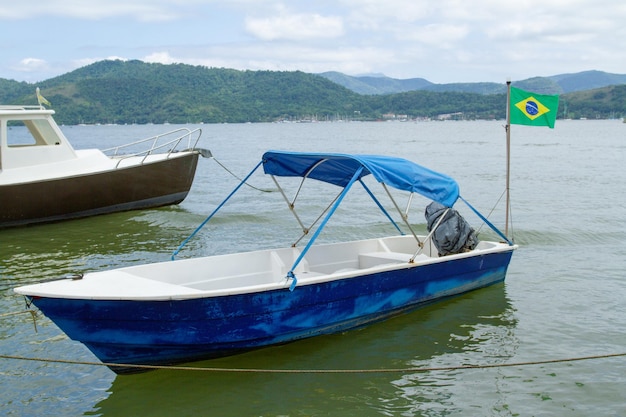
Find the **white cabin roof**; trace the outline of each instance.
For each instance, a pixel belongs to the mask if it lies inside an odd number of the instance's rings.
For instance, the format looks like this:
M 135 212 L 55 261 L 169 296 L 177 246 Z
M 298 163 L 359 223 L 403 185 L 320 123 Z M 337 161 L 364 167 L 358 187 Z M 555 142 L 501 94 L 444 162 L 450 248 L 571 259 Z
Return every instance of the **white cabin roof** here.
M 29 167 L 77 159 L 76 152 L 56 123 L 52 116 L 56 112 L 37 106 L 11 106 L 1 105 L 0 110 L 0 171 Z

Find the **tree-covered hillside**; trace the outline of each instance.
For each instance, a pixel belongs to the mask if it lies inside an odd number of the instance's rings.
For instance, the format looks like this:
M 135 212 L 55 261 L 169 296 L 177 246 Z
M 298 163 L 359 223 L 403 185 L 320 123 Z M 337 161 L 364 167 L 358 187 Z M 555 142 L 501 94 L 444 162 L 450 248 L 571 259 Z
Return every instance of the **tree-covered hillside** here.
M 375 76 L 351 76 L 335 72 L 326 72 L 319 75 L 360 94 L 386 94 L 399 93 L 418 90 L 442 92 L 465 92 L 483 94 L 506 94 L 506 82 L 497 83 L 491 82 L 478 82 L 435 84 L 421 78 L 407 79 L 394 79 L 383 75 Z M 626 74 L 613 74 L 600 71 L 585 71 L 577 73 L 556 75 L 547 77 L 534 77 L 523 80 L 516 80 L 512 82 L 516 87 L 541 94 L 561 94 L 600 88 L 617 85 L 626 84 Z
M 592 118 L 596 119 L 609 118 L 621 118 L 626 117 L 625 105 L 626 101 L 626 85 L 618 85 L 609 87 L 584 91 L 562 95 L 560 98 L 561 117 L 566 118 Z
M 443 115 L 466 119 L 505 118 L 506 97 L 504 93 L 487 94 L 453 91 L 436 92 L 419 90 L 396 94 L 372 95 L 358 94 L 322 76 L 300 72 L 247 71 L 176 64 L 169 65 L 144 63 L 140 61 L 101 61 L 60 76 L 35 84 L 0 79 L 0 104 L 36 104 L 35 88 L 39 87 L 56 112 L 55 120 L 62 124 L 95 123 L 184 123 L 255 122 L 308 119 L 328 120 L 343 119 L 376 120 L 395 115 L 435 118 Z M 577 117 L 621 117 L 626 114 L 626 99 L 620 89 L 612 87 L 591 92 L 574 93 L 566 95 L 569 111 Z M 537 80 L 536 88 L 546 83 L 544 78 Z
M 209 68 L 179 64 L 169 65 L 149 64 L 138 61 L 102 61 L 64 75 L 36 84 L 57 112 L 56 120 L 61 123 L 172 123 L 269 121 L 281 118 L 292 118 L 312 114 L 353 113 L 353 107 L 359 105 L 362 97 L 321 77 L 299 72 L 242 71 Z M 5 104 L 35 104 L 34 85 L 22 85 L 0 99 Z

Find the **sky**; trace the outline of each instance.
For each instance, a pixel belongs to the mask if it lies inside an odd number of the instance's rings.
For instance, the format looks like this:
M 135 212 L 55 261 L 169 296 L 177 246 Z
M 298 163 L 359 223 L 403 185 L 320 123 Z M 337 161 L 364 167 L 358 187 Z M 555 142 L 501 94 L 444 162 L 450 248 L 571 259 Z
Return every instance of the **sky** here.
M 135 60 L 166 64 L 177 63 L 244 70 L 301 71 L 312 73 L 335 71 L 350 75 L 384 75 L 398 79 L 423 78 L 434 83 L 475 82 L 502 82 L 592 70 L 626 74 L 626 2 L 618 0 L 334 0 L 21 0 L 0 0 L 0 78 L 37 83 L 104 59 Z

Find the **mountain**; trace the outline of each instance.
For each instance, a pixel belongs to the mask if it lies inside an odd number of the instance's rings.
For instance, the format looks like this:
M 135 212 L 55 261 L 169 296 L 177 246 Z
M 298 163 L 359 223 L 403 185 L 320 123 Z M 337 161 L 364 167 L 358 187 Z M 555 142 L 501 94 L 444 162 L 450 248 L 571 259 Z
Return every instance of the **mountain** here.
M 58 113 L 55 117 L 59 123 L 158 123 L 169 122 L 174 123 L 271 121 L 283 118 L 300 117 L 318 112 L 326 114 L 353 112 L 352 106 L 359 105 L 361 96 L 324 78 L 301 72 L 243 71 L 178 64 L 167 65 L 146 63 L 139 61 L 105 61 L 98 62 L 37 84 Z M 0 103 L 35 104 L 34 85 L 24 84 L 0 91 Z
M 611 85 L 617 85 L 626 84 L 626 75 L 614 74 L 594 70 L 571 74 L 564 74 L 548 77 L 561 86 L 564 93 L 567 93 L 595 89 L 605 87 Z
M 366 94 L 370 95 L 377 94 L 388 94 L 418 90 L 427 90 L 429 86 L 434 85 L 430 82 L 422 78 L 404 79 L 406 80 L 395 79 L 383 76 L 363 76 L 353 77 L 337 72 L 327 72 L 318 74 L 359 94 Z
M 94 63 L 71 72 L 36 84 L 0 79 L 0 104 L 36 105 L 35 88 L 40 87 L 44 96 L 52 103 L 59 124 L 98 123 L 218 123 L 263 122 L 306 119 L 331 120 L 446 119 L 503 119 L 506 114 L 505 84 L 477 83 L 433 84 L 423 79 L 395 80 L 382 76 L 349 77 L 339 73 L 328 73 L 324 76 L 296 71 L 245 71 L 178 64 L 165 65 L 133 61 L 106 60 Z M 624 117 L 626 113 L 626 84 L 622 84 L 561 94 L 560 116 L 575 118 L 597 118 Z M 533 78 L 513 83 L 518 87 L 539 93 L 551 93 L 621 81 L 623 76 L 594 71 L 585 73 Z M 371 91 L 391 90 L 409 90 L 398 93 L 375 94 Z M 371 92 L 363 95 L 352 91 L 359 86 Z M 352 83 L 350 88 L 339 84 Z
M 436 84 L 420 78 L 402 80 L 381 76 L 374 77 L 368 76 L 350 76 L 335 72 L 327 72 L 318 74 L 359 94 L 391 94 L 417 90 L 440 92 L 465 92 L 481 94 L 506 94 L 506 84 L 489 82 Z M 546 77 L 535 77 L 525 80 L 513 81 L 512 84 L 519 88 L 536 92 L 542 94 L 560 94 L 593 89 L 616 85 L 626 84 L 626 75 L 620 74 L 613 74 L 600 71 L 587 71 L 573 74 L 563 74 Z
M 564 94 L 560 96 L 560 113 L 566 118 L 594 118 L 598 119 L 605 118 L 624 118 L 626 121 L 626 84 L 625 84 L 587 90 Z

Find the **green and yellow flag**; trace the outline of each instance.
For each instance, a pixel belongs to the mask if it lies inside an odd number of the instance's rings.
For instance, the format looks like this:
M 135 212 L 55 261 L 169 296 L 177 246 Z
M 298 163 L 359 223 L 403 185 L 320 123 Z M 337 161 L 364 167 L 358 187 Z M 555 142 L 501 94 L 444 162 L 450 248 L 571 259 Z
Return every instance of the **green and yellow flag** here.
M 510 123 L 515 124 L 535 126 L 547 126 L 554 129 L 558 108 L 559 95 L 542 95 L 532 93 L 510 86 Z

